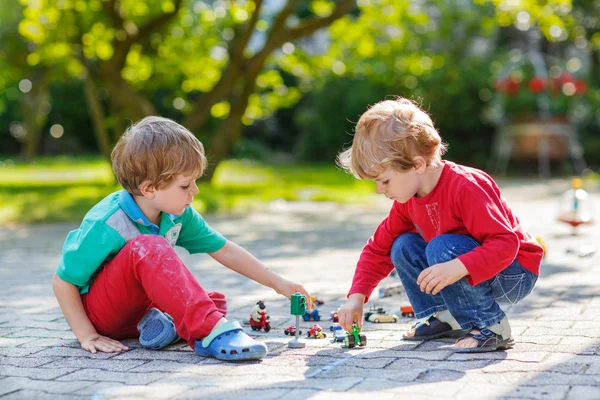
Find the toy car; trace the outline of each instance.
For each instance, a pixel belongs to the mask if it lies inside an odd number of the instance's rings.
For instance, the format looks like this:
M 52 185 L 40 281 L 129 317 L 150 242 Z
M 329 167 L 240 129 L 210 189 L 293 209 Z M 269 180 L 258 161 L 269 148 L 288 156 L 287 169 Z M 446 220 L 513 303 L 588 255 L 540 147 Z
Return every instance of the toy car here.
M 413 306 L 401 306 L 400 309 L 401 315 L 404 317 L 414 318 L 414 311 L 412 307 Z
M 347 334 L 344 340 L 344 347 L 349 348 L 353 348 L 357 346 L 361 347 L 365 347 L 367 343 L 367 340 L 365 335 L 361 333 L 360 327 L 355 321 L 352 326 L 352 333 Z
M 385 314 L 386 312 L 383 307 L 384 306 L 378 305 L 372 305 L 371 307 L 370 305 L 369 311 L 364 313 L 364 317 L 365 321 L 369 321 L 370 316 L 376 313 L 380 313 Z
M 388 314 L 384 312 L 385 313 L 374 313 L 368 317 L 368 322 L 379 323 L 395 323 L 399 321 L 399 317 L 397 315 L 393 314 Z
M 286 335 L 295 336 L 296 332 L 296 327 L 293 325 L 290 326 L 284 330 L 284 334 Z M 301 329 L 298 333 L 300 336 L 302 333 Z
M 318 339 L 326 338 L 327 335 L 323 332 L 322 333 L 322 329 L 318 324 L 314 324 L 307 333 L 307 337 L 309 338 Z
M 311 318 L 316 321 L 319 321 L 321 318 L 320 314 L 318 309 L 314 309 L 311 313 L 307 310 L 305 314 L 303 316 L 303 320 L 305 321 L 309 321 Z
M 330 330 L 333 332 L 333 338 L 332 342 L 343 342 L 345 338 L 348 333 L 338 324 L 340 323 L 334 323 L 330 326 Z
M 343 329 L 340 325 L 339 323 L 335 322 L 330 325 L 330 331 L 334 331 Z
M 330 314 L 330 318 L 332 322 L 336 323 L 339 322 L 338 313 L 337 311 L 332 311 Z

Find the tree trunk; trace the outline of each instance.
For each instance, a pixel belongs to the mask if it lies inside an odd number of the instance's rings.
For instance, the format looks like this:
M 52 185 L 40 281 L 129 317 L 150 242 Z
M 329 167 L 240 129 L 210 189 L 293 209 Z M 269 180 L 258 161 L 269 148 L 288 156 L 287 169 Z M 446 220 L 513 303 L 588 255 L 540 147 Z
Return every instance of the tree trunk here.
M 32 77 L 32 89 L 24 95 L 21 106 L 22 110 L 24 127 L 26 133 L 21 151 L 21 158 L 27 161 L 31 160 L 38 155 L 42 136 L 42 130 L 46 125 L 48 118 L 48 111 L 44 104 L 49 102 L 49 80 L 43 70 L 39 73 Z
M 207 154 L 209 165 L 203 179 L 211 181 L 218 165 L 231 151 L 234 145 L 239 139 L 242 133 L 242 118 L 245 112 L 250 96 L 254 91 L 257 74 L 253 76 L 249 77 L 245 83 L 235 88 L 230 100 L 231 107 L 229 115 L 211 141 Z
M 105 82 L 109 98 L 116 103 L 120 109 L 126 112 L 128 118 L 134 121 L 136 121 L 150 115 L 155 115 L 156 111 L 150 100 L 146 97 L 136 92 L 121 76 L 121 70 L 115 72 L 111 72 L 103 74 L 103 79 Z
M 88 107 L 94 126 L 94 131 L 98 147 L 101 153 L 105 158 L 110 159 L 111 147 L 111 143 L 110 136 L 105 123 L 105 114 L 101 103 L 97 97 L 97 89 L 92 77 L 88 73 L 84 83 L 85 93 Z

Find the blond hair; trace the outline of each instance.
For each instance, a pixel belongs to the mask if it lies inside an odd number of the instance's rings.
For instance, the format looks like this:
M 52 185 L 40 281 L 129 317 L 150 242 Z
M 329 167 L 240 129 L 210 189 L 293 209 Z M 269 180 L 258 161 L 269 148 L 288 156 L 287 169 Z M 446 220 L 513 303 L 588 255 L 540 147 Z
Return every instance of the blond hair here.
M 446 149 L 446 145 L 435 128 L 429 115 L 414 102 L 405 98 L 398 97 L 394 100 L 387 100 L 379 102 L 368 109 L 360 118 L 356 126 L 352 146 L 338 155 L 338 164 L 359 179 L 371 179 L 379 174 L 382 168 L 391 167 L 401 172 L 414 168 L 414 157 L 421 156 L 425 158 L 428 167 L 434 160 L 440 160 Z
M 172 120 L 155 116 L 149 116 L 131 125 L 119 140 L 111 154 L 112 165 L 116 178 L 125 190 L 135 195 L 141 195 L 140 186 L 144 181 L 149 181 L 152 187 L 160 190 L 169 186 L 175 179 L 177 175 L 193 176 L 194 175 L 201 176 L 207 165 L 207 160 L 204 154 L 204 148 L 202 144 L 189 130 Z

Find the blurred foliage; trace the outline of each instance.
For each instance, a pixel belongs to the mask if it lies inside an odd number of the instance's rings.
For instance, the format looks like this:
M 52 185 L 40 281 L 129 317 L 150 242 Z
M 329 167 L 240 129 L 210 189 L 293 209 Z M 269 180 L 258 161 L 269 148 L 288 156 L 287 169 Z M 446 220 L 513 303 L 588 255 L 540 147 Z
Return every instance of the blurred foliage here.
M 80 221 L 88 210 L 106 195 L 121 188 L 115 182 L 109 164 L 99 157 L 62 157 L 38 158 L 29 163 L 16 162 L 9 159 L 0 159 L 0 224 L 21 223 L 57 222 L 61 221 L 74 222 Z M 200 191 L 192 205 L 201 212 L 246 212 L 255 207 L 263 207 L 267 203 L 277 200 L 300 201 L 332 201 L 340 203 L 353 203 L 368 202 L 373 199 L 374 187 L 371 181 L 357 181 L 332 165 L 273 165 L 249 161 L 227 161 L 220 164 L 212 184 L 203 182 L 199 185 Z
M 494 130 L 484 112 L 490 100 L 498 63 L 531 26 L 543 32 L 545 49 L 564 56 L 569 45 L 590 54 L 594 74 L 589 81 L 590 112 L 582 124 L 587 153 L 600 147 L 598 136 L 600 95 L 598 71 L 600 43 L 596 0 L 544 0 L 540 1 L 468 0 L 399 2 L 392 0 L 358 0 L 354 9 L 308 39 L 275 42 L 257 76 L 240 118 L 245 127 L 245 139 L 232 138 L 234 151 L 241 155 L 268 159 L 274 150 L 292 152 L 304 160 L 332 162 L 337 152 L 350 143 L 353 124 L 368 105 L 394 94 L 416 99 L 430 112 L 442 136 L 450 145 L 449 158 L 481 166 L 485 164 Z M 209 151 L 215 148 L 210 141 L 227 133 L 219 130 L 232 113 L 232 99 L 226 95 L 203 103 L 202 99 L 226 79 L 229 66 L 251 65 L 273 33 L 281 9 L 263 6 L 255 25 L 251 25 L 257 1 L 130 0 L 21 0 L 7 3 L 0 11 L 0 134 L 1 153 L 12 154 L 19 150 L 23 132 L 17 125 L 27 117 L 18 105 L 25 95 L 19 84 L 39 72 L 51 77 L 50 96 L 52 100 L 41 146 L 43 154 L 99 150 L 99 143 L 92 133 L 98 130 L 98 121 L 92 121 L 83 85 L 91 76 L 96 86 L 94 96 L 104 114 L 100 120 L 112 133 L 109 139 L 111 145 L 128 122 L 135 118 L 135 109 L 149 110 L 185 123 L 204 110 L 210 117 L 201 128 L 191 128 L 206 144 Z M 317 0 L 306 2 L 280 2 L 284 4 L 296 4 L 287 22 L 292 29 L 316 18 L 326 18 L 339 2 Z M 254 27 L 240 59 L 233 59 L 236 42 L 248 26 Z M 55 123 L 64 127 L 64 135 L 56 140 L 47 133 Z M 131 89 L 131 97 L 118 95 L 123 87 Z

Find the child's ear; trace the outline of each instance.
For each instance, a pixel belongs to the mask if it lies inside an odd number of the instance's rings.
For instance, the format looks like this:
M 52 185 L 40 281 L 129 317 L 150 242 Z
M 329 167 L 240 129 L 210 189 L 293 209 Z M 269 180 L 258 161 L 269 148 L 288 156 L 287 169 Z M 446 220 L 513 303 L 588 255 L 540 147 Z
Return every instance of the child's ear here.
M 417 157 L 413 157 L 414 168 L 417 173 L 421 174 L 425 172 L 427 168 L 427 163 L 424 157 L 420 156 L 415 156 Z
M 151 181 L 147 180 L 141 183 L 139 188 L 143 196 L 149 199 L 153 199 L 155 195 L 156 189 L 154 185 Z

